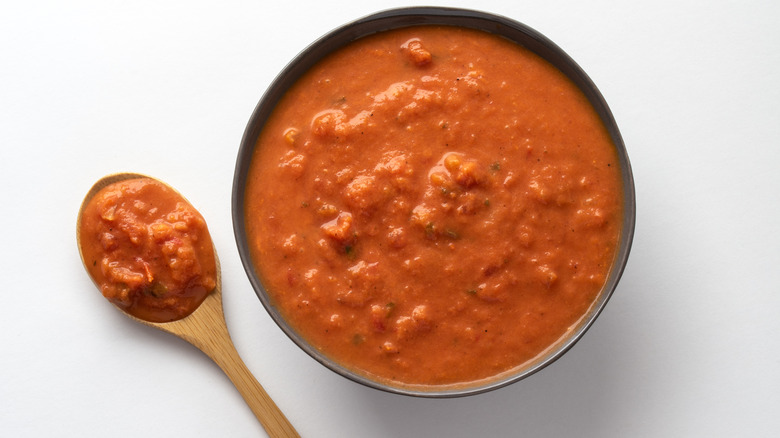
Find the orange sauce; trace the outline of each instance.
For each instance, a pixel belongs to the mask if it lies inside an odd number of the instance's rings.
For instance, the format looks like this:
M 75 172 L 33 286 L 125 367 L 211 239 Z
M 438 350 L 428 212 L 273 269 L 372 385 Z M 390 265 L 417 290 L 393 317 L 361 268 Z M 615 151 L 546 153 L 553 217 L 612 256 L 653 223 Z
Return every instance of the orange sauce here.
M 562 338 L 588 311 L 602 289 L 615 256 L 622 215 L 622 190 L 616 151 L 603 124 L 581 91 L 553 66 L 519 45 L 487 33 L 455 27 L 411 27 L 364 37 L 320 61 L 289 90 L 272 113 L 258 141 L 247 183 L 245 220 L 253 261 L 273 302 L 296 331 L 327 356 L 365 376 L 398 385 L 452 385 L 487 379 L 524 365 Z
M 167 322 L 183 318 L 195 310 L 216 285 L 217 266 L 211 239 L 203 217 L 176 192 L 158 181 L 146 177 L 113 183 L 99 191 L 84 208 L 80 223 L 81 250 L 85 265 L 104 296 L 127 313 L 149 322 Z

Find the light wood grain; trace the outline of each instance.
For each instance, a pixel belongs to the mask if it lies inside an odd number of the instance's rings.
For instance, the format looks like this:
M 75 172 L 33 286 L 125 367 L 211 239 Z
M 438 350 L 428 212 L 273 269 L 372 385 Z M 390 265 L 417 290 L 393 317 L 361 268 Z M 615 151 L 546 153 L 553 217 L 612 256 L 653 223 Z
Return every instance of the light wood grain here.
M 281 411 L 248 369 L 237 352 L 229 335 L 223 313 L 221 288 L 219 279 L 217 287 L 192 314 L 182 320 L 166 323 L 152 323 L 127 315 L 142 323 L 175 335 L 187 341 L 208 355 L 225 373 L 229 377 L 264 428 L 271 437 L 298 437 L 299 435 Z
M 270 437 L 299 437 L 299 435 L 283 413 L 248 369 L 240 357 L 230 337 L 224 315 L 222 303 L 221 271 L 219 265 L 219 260 L 215 250 L 215 258 L 217 262 L 217 270 L 216 287 L 193 313 L 181 320 L 164 323 L 156 323 L 143 320 L 123 312 L 128 317 L 138 322 L 182 338 L 209 356 L 223 371 L 233 383 L 245 401 Z M 80 230 L 81 218 L 85 205 L 103 188 L 112 183 L 128 179 L 152 178 L 144 175 L 133 173 L 120 173 L 106 176 L 97 182 L 90 190 L 82 203 L 77 220 L 77 242 L 81 254 L 81 239 Z

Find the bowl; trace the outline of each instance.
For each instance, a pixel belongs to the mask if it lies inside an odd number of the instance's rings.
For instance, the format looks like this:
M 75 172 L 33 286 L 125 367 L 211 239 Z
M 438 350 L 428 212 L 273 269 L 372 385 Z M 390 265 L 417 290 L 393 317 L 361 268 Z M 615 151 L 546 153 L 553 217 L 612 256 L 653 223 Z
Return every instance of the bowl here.
M 235 170 L 232 195 L 232 209 L 235 237 L 242 262 L 251 284 L 261 302 L 273 320 L 290 339 L 315 360 L 331 370 L 357 383 L 383 391 L 410 396 L 434 398 L 458 397 L 482 393 L 500 388 L 523 379 L 539 371 L 557 360 L 577 342 L 593 324 L 613 294 L 627 262 L 633 238 L 635 219 L 635 199 L 632 173 L 625 147 L 613 115 L 598 89 L 582 69 L 560 48 L 540 33 L 523 24 L 508 18 L 479 11 L 437 7 L 416 7 L 387 10 L 361 18 L 337 28 L 314 42 L 297 55 L 276 77 L 260 100 L 249 120 L 240 145 Z M 584 94 L 604 124 L 617 151 L 623 189 L 623 215 L 619 241 L 612 267 L 600 293 L 588 312 L 565 336 L 539 356 L 508 374 L 469 385 L 424 388 L 393 385 L 373 379 L 344 367 L 323 354 L 293 329 L 274 305 L 253 264 L 244 219 L 245 209 L 244 202 L 248 171 L 258 138 L 269 116 L 286 91 L 308 70 L 327 55 L 355 40 L 378 32 L 416 25 L 446 25 L 476 29 L 499 35 L 523 46 L 544 59 L 564 73 Z

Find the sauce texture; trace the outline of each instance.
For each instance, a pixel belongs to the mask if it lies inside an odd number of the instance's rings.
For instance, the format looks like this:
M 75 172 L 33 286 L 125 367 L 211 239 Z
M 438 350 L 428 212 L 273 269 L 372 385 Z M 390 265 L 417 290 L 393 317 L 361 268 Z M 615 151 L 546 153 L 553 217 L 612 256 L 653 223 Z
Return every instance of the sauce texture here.
M 167 322 L 181 319 L 193 312 L 216 286 L 217 266 L 211 239 L 204 219 L 191 205 L 176 192 L 158 181 L 148 178 L 138 178 L 116 182 L 100 190 L 85 207 L 82 213 L 79 232 L 83 260 L 90 274 L 105 297 L 130 315 L 152 322 Z
M 587 313 L 603 287 L 615 257 L 622 217 L 621 177 L 616 151 L 604 126 L 583 93 L 552 65 L 515 43 L 484 32 L 455 27 L 420 26 L 388 31 L 357 40 L 316 64 L 282 97 L 259 137 L 247 181 L 245 221 L 253 262 L 274 304 L 298 333 L 329 357 L 360 374 L 395 385 L 458 385 L 493 378 L 531 361 L 567 334 Z

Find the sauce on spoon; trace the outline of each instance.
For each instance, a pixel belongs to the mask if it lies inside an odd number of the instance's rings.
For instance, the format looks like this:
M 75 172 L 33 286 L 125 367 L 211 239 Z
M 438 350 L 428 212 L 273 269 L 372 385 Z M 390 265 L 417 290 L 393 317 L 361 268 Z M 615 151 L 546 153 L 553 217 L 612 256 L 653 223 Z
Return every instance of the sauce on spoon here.
M 77 219 L 77 243 L 85 268 L 104 296 L 133 320 L 180 337 L 205 353 L 221 368 L 236 387 L 270 437 L 299 437 L 298 433 L 245 365 L 236 350 L 229 335 L 223 312 L 219 262 L 203 218 L 177 191 L 157 180 L 140 174 L 122 173 L 107 176 L 96 182 L 83 201 Z
M 89 201 L 82 212 L 79 230 L 81 238 L 82 255 L 87 269 L 104 296 L 118 307 L 131 315 L 150 322 L 167 322 L 180 319 L 190 314 L 216 286 L 216 262 L 212 243 L 204 218 L 183 197 L 165 184 L 150 178 L 133 178 L 114 182 L 100 189 Z

